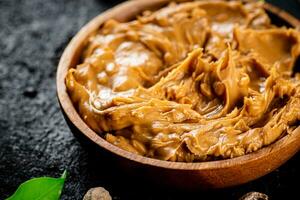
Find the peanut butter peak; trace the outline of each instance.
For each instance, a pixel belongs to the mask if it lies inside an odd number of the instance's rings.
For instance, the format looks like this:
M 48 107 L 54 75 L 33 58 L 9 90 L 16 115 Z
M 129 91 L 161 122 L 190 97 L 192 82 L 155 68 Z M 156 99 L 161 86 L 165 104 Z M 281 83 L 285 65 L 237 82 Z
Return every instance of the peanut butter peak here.
M 262 8 L 260 3 L 247 3 L 215 1 L 200 1 L 170 5 L 154 12 L 146 11 L 135 20 L 123 23 L 112 20 L 107 21 L 97 33 L 89 38 L 83 56 L 83 62 L 69 70 L 66 79 L 67 90 L 76 108 L 85 122 L 109 142 L 125 150 L 144 156 L 165 160 L 190 162 L 230 158 L 240 156 L 257 150 L 272 143 L 295 129 L 300 119 L 300 75 L 292 76 L 293 67 L 300 52 L 300 33 L 293 29 L 272 25 L 268 16 Z

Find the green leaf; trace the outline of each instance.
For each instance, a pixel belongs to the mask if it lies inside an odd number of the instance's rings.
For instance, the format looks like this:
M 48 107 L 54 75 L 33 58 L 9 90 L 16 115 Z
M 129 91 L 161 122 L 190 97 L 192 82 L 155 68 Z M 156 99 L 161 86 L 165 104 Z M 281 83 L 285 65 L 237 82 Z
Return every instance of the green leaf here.
M 60 178 L 42 177 L 38 178 L 34 178 L 25 182 L 21 184 L 12 196 L 6 199 L 7 200 L 58 200 L 61 194 L 63 187 L 67 174 L 66 170 L 65 170 Z

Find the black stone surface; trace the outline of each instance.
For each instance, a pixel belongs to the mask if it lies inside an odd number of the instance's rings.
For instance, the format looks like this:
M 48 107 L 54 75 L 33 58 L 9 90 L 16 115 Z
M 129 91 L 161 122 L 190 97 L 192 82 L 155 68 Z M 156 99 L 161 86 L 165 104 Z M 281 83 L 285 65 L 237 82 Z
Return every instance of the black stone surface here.
M 104 163 L 104 159 L 101 155 L 82 147 L 70 131 L 63 118 L 56 98 L 55 83 L 56 67 L 60 56 L 67 43 L 83 24 L 106 9 L 118 3 L 118 1 L 107 0 L 0 0 L 0 200 L 5 198 L 12 194 L 19 184 L 33 177 L 46 176 L 58 177 L 66 168 L 69 174 L 61 199 L 81 199 L 86 191 L 91 187 L 102 186 L 109 190 L 114 199 L 209 199 L 237 199 L 247 192 L 252 191 L 259 191 L 267 194 L 273 199 L 295 199 L 299 197 L 300 163 L 300 157 L 299 153 L 284 165 L 268 175 L 257 180 L 241 186 L 222 190 L 204 192 L 200 191 L 189 192 L 176 190 L 171 188 L 163 189 L 136 177 L 129 177 L 121 173 L 112 162 Z M 300 5 L 298 0 L 282 1 L 272 1 L 300 17 Z

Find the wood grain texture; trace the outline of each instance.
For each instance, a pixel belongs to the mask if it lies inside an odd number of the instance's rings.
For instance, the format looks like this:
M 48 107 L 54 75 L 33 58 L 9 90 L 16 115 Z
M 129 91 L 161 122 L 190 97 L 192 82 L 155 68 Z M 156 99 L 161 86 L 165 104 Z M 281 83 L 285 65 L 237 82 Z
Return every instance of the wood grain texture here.
M 65 79 L 68 69 L 76 66 L 78 62 L 87 38 L 97 30 L 107 20 L 113 18 L 122 22 L 127 21 L 133 18 L 144 10 L 149 9 L 156 9 L 168 3 L 168 0 L 138 0 L 125 2 L 99 15 L 82 28 L 71 41 L 65 50 L 60 60 L 57 71 L 57 94 L 62 109 L 68 121 L 72 123 L 73 131 L 78 131 L 105 150 L 112 153 L 112 155 L 119 158 L 121 165 L 142 169 L 150 179 L 157 178 L 166 184 L 183 188 L 220 188 L 232 186 L 244 183 L 253 180 L 266 174 L 277 168 L 299 151 L 300 147 L 300 126 L 292 133 L 282 138 L 276 142 L 253 153 L 232 159 L 194 163 L 170 162 L 145 157 L 128 152 L 117 147 L 109 143 L 88 127 L 78 114 L 71 101 L 66 90 Z M 264 8 L 269 12 L 277 16 L 289 24 L 294 27 L 300 27 L 300 23 L 297 19 L 285 12 L 269 4 L 265 3 Z

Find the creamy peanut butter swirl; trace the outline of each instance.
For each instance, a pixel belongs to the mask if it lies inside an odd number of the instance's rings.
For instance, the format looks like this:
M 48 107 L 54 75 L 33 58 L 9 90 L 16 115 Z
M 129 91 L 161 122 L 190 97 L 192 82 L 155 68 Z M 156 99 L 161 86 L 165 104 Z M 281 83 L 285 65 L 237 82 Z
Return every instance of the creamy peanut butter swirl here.
M 75 68 L 70 69 L 66 78 L 67 89 L 74 104 L 84 121 L 109 142 L 121 148 L 134 153 L 163 160 L 191 162 L 236 157 L 255 151 L 273 142 L 294 130 L 300 120 L 300 76 L 292 73 L 295 62 L 300 52 L 300 33 L 293 29 L 272 25 L 268 16 L 258 3 L 243 4 L 239 2 L 204 1 L 176 4 L 172 4 L 154 12 L 146 11 L 135 20 L 123 23 L 112 20 L 107 21 L 96 34 L 89 38 L 86 49 L 82 56 L 84 61 Z

